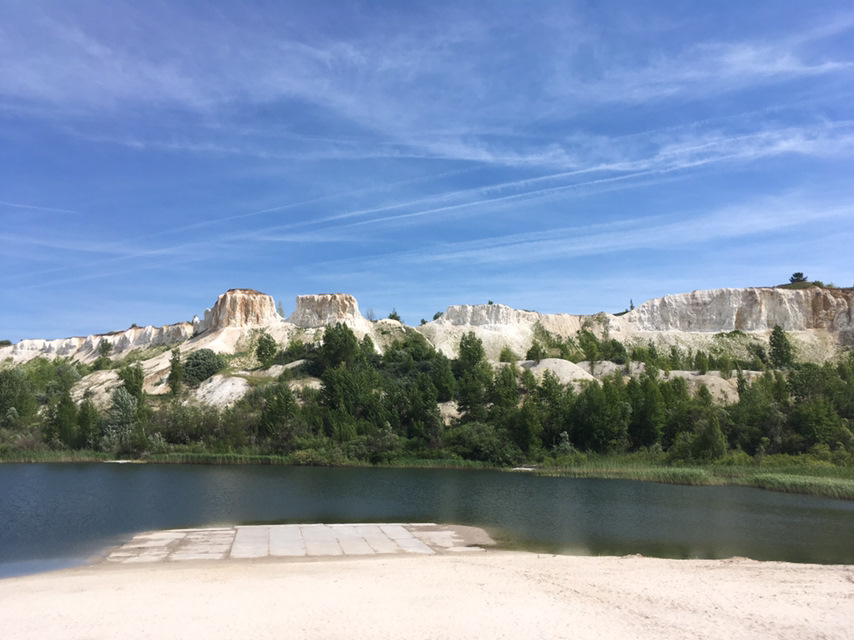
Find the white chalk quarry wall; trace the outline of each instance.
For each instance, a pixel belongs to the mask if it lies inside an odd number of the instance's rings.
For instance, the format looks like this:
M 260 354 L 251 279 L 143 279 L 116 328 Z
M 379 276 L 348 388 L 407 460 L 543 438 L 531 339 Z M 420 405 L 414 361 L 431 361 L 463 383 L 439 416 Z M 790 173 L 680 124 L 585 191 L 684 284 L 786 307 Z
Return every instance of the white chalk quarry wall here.
M 853 290 L 811 288 L 796 290 L 769 288 L 721 289 L 670 295 L 645 302 L 627 314 L 614 320 L 619 324 L 623 324 L 626 328 L 644 331 L 722 332 L 736 330 L 747 331 L 770 331 L 776 324 L 788 331 L 799 331 L 817 329 L 832 331 L 854 331 L 854 318 L 852 314 Z
M 271 296 L 251 289 L 232 289 L 220 295 L 213 308 L 205 311 L 203 319 L 196 324 L 196 333 L 201 333 L 207 331 L 215 331 L 228 327 L 261 327 L 282 322 L 282 318 L 276 313 L 275 302 Z
M 811 288 L 800 290 L 766 288 L 722 289 L 671 295 L 648 301 L 621 317 L 602 313 L 595 316 L 538 313 L 513 309 L 504 305 L 453 305 L 437 320 L 415 328 L 438 349 L 450 357 L 456 355 L 461 337 L 471 330 L 483 341 L 488 357 L 495 360 L 505 346 L 522 358 L 531 344 L 536 324 L 562 337 L 573 336 L 588 322 L 598 333 L 605 329 L 620 341 L 645 340 L 704 349 L 717 331 L 769 332 L 775 324 L 797 334 L 806 351 L 803 355 L 817 359 L 839 347 L 839 335 L 854 335 L 853 290 Z M 20 363 L 41 355 L 67 357 L 89 362 L 96 358 L 101 340 L 112 341 L 114 357 L 134 349 L 185 342 L 197 334 L 186 346 L 190 350 L 207 345 L 224 352 L 233 351 L 241 334 L 252 329 L 266 329 L 280 342 L 303 330 L 309 338 L 326 326 L 342 321 L 361 337 L 368 333 L 379 347 L 404 329 L 391 321 L 372 323 L 361 315 L 355 297 L 341 293 L 297 296 L 295 310 L 286 321 L 277 314 L 273 297 L 250 289 L 232 289 L 221 295 L 212 309 L 206 311 L 202 320 L 159 327 L 136 327 L 110 334 L 52 340 L 26 340 L 0 349 L 0 362 Z
M 334 293 L 332 294 L 324 294 L 302 295 L 297 297 L 295 311 L 288 317 L 288 322 L 302 328 L 318 328 L 336 324 L 340 322 L 355 330 L 366 333 L 371 331 L 372 323 L 361 315 L 357 301 L 353 296 L 346 294 Z
M 187 322 L 157 327 L 150 326 L 142 327 L 133 327 L 123 331 L 79 337 L 52 340 L 30 339 L 0 349 L 0 363 L 9 358 L 16 364 L 25 362 L 39 356 L 52 357 L 67 357 L 84 362 L 90 362 L 98 357 L 98 349 L 102 341 L 110 342 L 113 346 L 109 357 L 119 356 L 131 350 L 171 344 L 189 339 L 193 334 L 193 325 Z

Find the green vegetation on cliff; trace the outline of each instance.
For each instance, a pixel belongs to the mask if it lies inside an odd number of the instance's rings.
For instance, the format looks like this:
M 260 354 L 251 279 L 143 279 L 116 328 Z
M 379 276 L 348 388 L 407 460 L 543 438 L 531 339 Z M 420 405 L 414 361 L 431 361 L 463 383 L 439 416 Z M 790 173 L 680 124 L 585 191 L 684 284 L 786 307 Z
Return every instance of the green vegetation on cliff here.
M 346 325 L 329 327 L 322 345 L 295 343 L 275 355 L 265 346 L 265 362 L 303 362 L 268 383 L 252 385 L 247 395 L 227 409 L 184 404 L 190 387 L 220 369 L 224 363 L 213 353 L 199 350 L 181 361 L 179 352 L 173 352 L 171 395 L 153 398 L 143 393 L 141 367 L 126 364 L 117 370 L 123 384 L 114 391 L 108 411 L 99 413 L 88 399 L 78 405 L 71 400 L 70 388 L 89 368 L 60 360 L 36 359 L 20 367 L 0 369 L 0 459 L 17 460 L 114 456 L 165 461 L 231 461 L 303 464 L 408 464 L 513 466 L 530 464 L 548 472 L 696 483 L 734 482 L 777 489 L 853 497 L 844 470 L 854 468 L 854 354 L 825 365 L 795 362 L 784 331 L 776 331 L 767 352 L 755 353 L 753 362 L 734 359 L 727 353 L 659 353 L 652 344 L 627 351 L 623 345 L 585 329 L 573 340 L 558 341 L 542 331 L 537 340 L 541 351 L 619 362 L 620 368 L 600 381 L 564 386 L 548 371 L 540 380 L 512 361 L 496 368 L 486 361 L 482 342 L 470 332 L 462 338 L 457 359 L 448 359 L 411 329 L 379 356 L 369 338 L 360 342 Z M 766 367 L 750 381 L 736 368 L 739 402 L 721 406 L 703 385 L 693 394 L 684 378 L 666 375 L 670 368 L 725 369 L 744 364 Z M 319 389 L 293 379 L 310 375 L 320 379 Z M 645 365 L 629 379 L 622 374 L 634 361 Z M 841 470 L 835 477 L 825 475 L 828 468 Z M 740 340 L 740 336 L 726 334 L 720 340 Z M 804 469 L 823 470 L 811 476 Z

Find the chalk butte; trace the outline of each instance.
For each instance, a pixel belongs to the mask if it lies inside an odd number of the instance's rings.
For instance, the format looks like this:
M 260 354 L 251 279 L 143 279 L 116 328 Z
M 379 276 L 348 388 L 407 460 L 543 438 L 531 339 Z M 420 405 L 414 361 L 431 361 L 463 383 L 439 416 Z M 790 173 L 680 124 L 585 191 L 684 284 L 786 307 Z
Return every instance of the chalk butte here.
M 232 289 L 220 295 L 214 307 L 205 311 L 203 319 L 196 324 L 196 333 L 201 333 L 207 331 L 215 331 L 230 327 L 246 328 L 263 327 L 281 322 L 282 318 L 276 313 L 275 303 L 272 297 L 251 289 Z
M 752 336 L 752 340 L 767 341 L 767 334 L 777 324 L 791 333 L 801 359 L 823 361 L 854 337 L 854 290 L 812 287 L 800 290 L 769 288 L 721 289 L 670 295 L 648 301 L 622 316 L 603 313 L 594 315 L 546 314 L 514 309 L 504 305 L 451 305 L 439 319 L 414 328 L 449 358 L 456 356 L 462 336 L 471 331 L 482 341 L 488 358 L 496 360 L 505 346 L 522 358 L 530 347 L 538 327 L 564 338 L 573 337 L 582 327 L 629 344 L 649 341 L 667 349 L 671 344 L 685 350 L 711 349 L 716 333 L 739 330 Z M 232 289 L 221 295 L 212 309 L 206 310 L 203 319 L 159 327 L 136 327 L 108 334 L 52 340 L 26 340 L 0 349 L 0 361 L 24 362 L 38 356 L 74 358 L 88 363 L 95 359 L 102 340 L 113 342 L 113 356 L 123 357 L 129 350 L 181 343 L 182 353 L 205 347 L 224 353 L 235 353 L 253 330 L 264 329 L 283 345 L 296 336 L 304 340 L 319 340 L 324 327 L 340 322 L 352 328 L 358 338 L 368 334 L 380 350 L 405 333 L 406 327 L 388 319 L 372 322 L 363 317 L 354 296 L 340 293 L 297 296 L 295 310 L 286 321 L 277 314 L 272 296 L 249 289 Z M 158 361 L 149 372 L 155 377 L 164 364 Z
M 360 314 L 356 299 L 352 295 L 338 293 L 318 294 L 297 296 L 295 311 L 288 317 L 288 322 L 302 328 L 319 328 L 338 323 L 343 323 L 352 329 L 367 333 L 372 330 L 372 323 Z

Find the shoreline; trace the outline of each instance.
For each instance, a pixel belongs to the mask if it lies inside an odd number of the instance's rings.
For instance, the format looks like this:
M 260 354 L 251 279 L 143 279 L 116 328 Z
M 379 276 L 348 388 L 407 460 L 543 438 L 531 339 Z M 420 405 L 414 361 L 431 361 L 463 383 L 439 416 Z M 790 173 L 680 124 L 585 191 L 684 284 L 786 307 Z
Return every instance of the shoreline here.
M 753 488 L 780 493 L 850 501 L 854 501 L 854 475 L 848 468 L 813 464 L 750 466 L 729 465 L 677 466 L 629 463 L 617 457 L 613 459 L 606 458 L 574 466 L 549 465 L 545 466 L 498 467 L 467 462 L 454 463 L 450 461 L 408 460 L 402 463 L 329 465 L 337 467 L 392 469 L 440 469 L 487 470 L 571 478 L 613 479 L 690 486 L 729 486 Z M 278 456 L 231 454 L 165 454 L 143 459 L 106 459 L 95 456 L 64 459 L 61 452 L 54 452 L 56 457 L 25 456 L 9 459 L 0 459 L 0 464 L 77 464 L 81 463 L 189 465 L 247 465 L 298 466 L 288 457 Z
M 733 558 L 726 560 L 674 560 L 632 556 L 564 556 L 489 549 L 480 553 L 423 555 L 379 555 L 362 557 L 196 561 L 130 565 L 104 563 L 0 580 L 0 625 L 11 638 L 109 637 L 144 638 L 322 637 L 327 638 L 493 638 L 497 637 L 586 638 L 840 638 L 849 637 L 854 611 L 854 566 L 793 564 Z

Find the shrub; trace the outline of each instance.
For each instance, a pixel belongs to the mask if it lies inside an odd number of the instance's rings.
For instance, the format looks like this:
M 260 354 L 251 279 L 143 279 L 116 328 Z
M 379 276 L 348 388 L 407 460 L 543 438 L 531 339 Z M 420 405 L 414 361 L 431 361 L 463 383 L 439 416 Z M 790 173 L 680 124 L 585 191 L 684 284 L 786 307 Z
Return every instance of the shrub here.
M 255 351 L 255 354 L 262 367 L 266 369 L 272 365 L 276 357 L 278 349 L 276 342 L 268 333 L 262 332 L 259 336 Z
M 499 362 L 506 363 L 510 363 L 515 362 L 519 359 L 515 353 L 508 347 L 504 346 L 501 351 L 499 357 Z
M 188 385 L 196 385 L 212 376 L 224 368 L 226 364 L 223 358 L 209 349 L 201 349 L 188 355 L 184 363 L 184 379 Z

